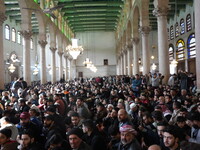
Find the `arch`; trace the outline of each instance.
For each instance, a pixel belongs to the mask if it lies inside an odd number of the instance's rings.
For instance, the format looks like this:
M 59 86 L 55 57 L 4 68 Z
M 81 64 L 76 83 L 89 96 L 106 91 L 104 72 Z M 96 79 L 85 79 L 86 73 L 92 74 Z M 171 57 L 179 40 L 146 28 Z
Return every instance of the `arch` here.
M 133 31 L 133 37 L 138 37 L 139 35 L 138 31 L 139 29 L 139 22 L 140 24 L 139 19 L 140 17 L 139 8 L 137 5 L 134 9 L 133 14 L 133 21 L 134 19 L 132 27 Z
M 196 56 L 196 44 L 195 37 L 195 33 L 193 33 L 189 35 L 187 42 L 187 47 L 188 55 L 188 59 L 193 58 L 197 57 Z
M 169 61 L 173 61 L 174 57 L 174 46 L 171 42 L 169 45 Z
M 191 31 L 192 29 L 192 23 L 191 18 L 191 14 L 188 14 L 186 17 L 186 26 L 187 32 Z
M 181 29 L 180 33 L 181 35 L 185 33 L 185 23 L 183 17 L 180 21 L 180 25 Z
M 6 40 L 10 40 L 10 26 L 7 24 L 6 24 L 4 29 L 5 31 L 5 38 Z
M 183 39 L 179 39 L 176 44 L 176 57 L 177 61 L 184 60 L 185 58 L 185 51 L 184 53 L 185 47 L 185 43 Z
M 129 42 L 132 37 L 132 31 L 131 24 L 130 20 L 129 20 L 126 32 L 126 37 L 127 35 L 126 41 Z

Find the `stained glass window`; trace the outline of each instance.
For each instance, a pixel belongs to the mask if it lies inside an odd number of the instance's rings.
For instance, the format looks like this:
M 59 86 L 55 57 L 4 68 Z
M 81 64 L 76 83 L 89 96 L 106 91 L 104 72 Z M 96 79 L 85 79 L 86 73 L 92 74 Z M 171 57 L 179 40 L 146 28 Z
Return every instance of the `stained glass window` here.
M 173 44 L 170 44 L 169 47 L 169 61 L 173 61 L 174 57 L 174 48 Z
M 183 17 L 180 21 L 181 30 L 180 33 L 181 35 L 185 33 L 185 25 Z
M 175 27 L 175 33 L 176 39 L 179 35 L 179 26 L 178 22 L 176 22 Z
M 191 58 L 195 58 L 196 56 L 196 48 L 195 35 L 193 32 L 188 38 L 187 42 L 188 54 L 188 58 L 190 59 Z
M 185 59 L 185 55 L 184 51 L 185 47 L 185 42 L 181 39 L 180 38 L 177 42 L 176 46 L 177 50 L 176 51 L 176 55 L 177 61 L 184 60 Z
M 191 16 L 189 13 L 186 17 L 186 22 L 187 32 L 192 30 Z
M 169 28 L 167 28 L 168 37 L 168 41 L 170 41 Z
M 16 32 L 15 28 L 12 28 L 12 37 L 11 37 L 13 42 L 16 42 Z
M 174 39 L 174 35 L 173 24 L 170 28 L 170 39 L 173 40 Z
M 30 48 L 33 49 L 33 39 L 31 37 L 30 42 Z
M 21 35 L 19 31 L 17 33 L 17 43 L 20 44 L 21 44 Z
M 7 25 L 5 25 L 5 39 L 10 40 L 10 27 Z

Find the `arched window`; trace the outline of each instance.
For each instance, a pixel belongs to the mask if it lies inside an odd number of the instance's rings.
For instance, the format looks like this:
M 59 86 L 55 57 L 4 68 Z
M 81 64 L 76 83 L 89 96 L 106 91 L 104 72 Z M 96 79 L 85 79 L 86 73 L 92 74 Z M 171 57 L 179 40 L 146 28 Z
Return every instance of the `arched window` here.
M 5 39 L 10 40 L 10 29 L 9 25 L 5 25 Z
M 178 22 L 176 22 L 175 27 L 175 37 L 177 38 L 179 35 L 179 26 Z
M 188 54 L 188 58 L 190 59 L 191 58 L 195 58 L 196 56 L 196 48 L 195 35 L 193 32 L 188 38 L 187 42 Z
M 189 13 L 186 17 L 186 24 L 187 32 L 192 30 L 191 16 Z
M 181 30 L 180 33 L 181 35 L 185 33 L 185 25 L 183 17 L 180 21 Z
M 170 28 L 170 39 L 173 40 L 174 39 L 174 35 L 173 24 Z
M 20 44 L 21 44 L 21 35 L 19 31 L 17 33 L 17 43 Z
M 170 44 L 169 47 L 169 61 L 173 61 L 174 57 L 174 48 L 173 44 Z
M 185 49 L 185 42 L 181 39 L 180 38 L 177 42 L 176 46 L 177 50 L 176 51 L 176 55 L 177 61 L 184 60 L 185 58 L 184 47 Z
M 16 32 L 15 28 L 12 28 L 12 37 L 11 37 L 13 42 L 16 42 Z
M 33 49 L 33 39 L 31 37 L 30 42 L 30 48 Z

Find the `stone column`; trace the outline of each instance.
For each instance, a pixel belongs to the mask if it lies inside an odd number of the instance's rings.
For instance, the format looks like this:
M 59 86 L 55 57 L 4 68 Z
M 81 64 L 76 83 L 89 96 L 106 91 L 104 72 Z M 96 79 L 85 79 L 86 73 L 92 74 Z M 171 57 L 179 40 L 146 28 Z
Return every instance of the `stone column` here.
M 149 73 L 150 71 L 150 58 L 149 51 L 150 53 L 149 46 L 149 37 L 150 27 L 148 26 L 144 26 L 140 28 L 140 29 L 142 36 L 142 54 L 143 58 L 142 56 L 143 73 L 144 75 Z
M 197 92 L 200 93 L 200 58 L 199 60 L 200 56 L 200 17 L 199 19 L 200 13 L 200 1 L 198 0 L 194 0 L 195 17 L 195 32 L 196 48 L 196 71 L 197 87 Z
M 1 72 L 0 85 L 0 90 L 4 90 L 5 89 L 4 86 L 5 82 L 4 75 L 5 66 L 4 68 L 4 47 L 3 43 L 4 45 L 3 39 L 4 35 L 3 37 L 3 24 L 4 22 L 7 18 L 5 14 L 6 13 L 0 12 L 0 44 L 1 42 L 0 47 L 0 58 L 1 56 L 0 63 L 0 69 L 2 73 Z
M 124 51 L 123 55 L 124 67 L 124 75 L 127 75 L 127 51 Z
M 62 51 L 58 51 L 59 59 L 59 79 L 62 79 L 63 77 L 63 72 L 62 59 L 63 52 Z
M 68 56 L 64 56 L 65 60 L 65 80 L 66 82 L 69 78 L 68 77 Z
M 139 61 L 138 55 L 138 51 L 139 39 L 140 38 L 137 37 L 133 38 L 132 42 L 133 40 L 133 75 L 138 74 L 139 74 L 139 66 L 138 59 Z
M 55 55 L 55 51 L 58 49 L 54 47 L 50 47 L 51 53 L 51 72 L 52 70 L 51 79 L 52 84 L 56 82 L 56 67 L 55 58 L 56 60 Z
M 121 75 L 125 74 L 124 73 L 124 64 L 123 57 L 123 53 L 121 53 Z
M 156 17 L 157 15 L 158 31 L 158 54 L 159 68 L 159 72 L 166 77 L 163 79 L 163 83 L 166 84 L 169 78 L 169 60 L 168 43 L 168 38 L 167 27 L 167 23 L 168 5 L 168 0 L 164 1 L 164 2 L 159 0 L 155 0 L 154 3 L 155 8 L 153 12 Z
M 38 42 L 41 47 L 40 54 L 40 65 L 41 67 L 40 74 L 41 72 L 40 76 L 41 80 L 41 84 L 45 84 L 46 82 L 46 58 L 45 49 L 47 42 L 46 40 L 42 40 L 38 41 Z
M 29 62 L 31 62 L 30 58 L 31 60 L 30 53 L 30 41 L 32 34 L 32 32 L 28 30 L 24 30 L 20 32 L 22 33 L 20 34 L 24 37 L 24 41 L 23 56 L 23 74 L 24 80 L 28 83 L 26 84 L 31 85 L 31 63 Z
M 133 62 L 132 59 L 133 61 L 132 52 L 132 41 L 129 41 L 129 43 L 127 53 L 127 59 L 128 73 L 127 73 L 130 77 L 132 74 L 132 66 L 131 66 Z

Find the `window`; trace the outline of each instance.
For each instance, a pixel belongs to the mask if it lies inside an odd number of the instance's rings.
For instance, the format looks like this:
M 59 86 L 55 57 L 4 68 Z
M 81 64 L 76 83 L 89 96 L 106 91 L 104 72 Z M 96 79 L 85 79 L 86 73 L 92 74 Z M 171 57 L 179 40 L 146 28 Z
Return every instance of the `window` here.
M 176 55 L 177 61 L 184 60 L 185 58 L 184 50 L 185 46 L 185 42 L 181 39 L 177 41 L 176 48 L 177 46 Z
M 183 17 L 180 21 L 181 30 L 180 33 L 181 35 L 185 33 L 185 25 Z
M 7 25 L 5 25 L 5 39 L 10 40 L 10 27 Z
M 192 29 L 191 16 L 189 13 L 186 17 L 186 22 L 187 32 L 191 31 Z
M 33 39 L 31 37 L 30 42 L 30 49 L 33 49 Z
M 175 27 L 175 37 L 177 38 L 179 35 L 179 26 L 178 22 L 176 22 Z
M 104 65 L 108 65 L 108 59 L 104 59 Z
M 174 35 L 173 26 L 171 26 L 170 29 L 170 39 L 173 40 L 174 39 Z
M 167 28 L 168 37 L 168 41 L 170 41 L 169 28 Z
M 193 32 L 188 38 L 187 42 L 188 54 L 188 58 L 190 59 L 191 58 L 195 58 L 196 56 L 196 48 L 195 35 Z
M 20 44 L 21 44 L 21 35 L 19 31 L 17 33 L 17 43 Z
M 16 42 L 16 32 L 15 28 L 12 28 L 12 41 L 15 42 Z
M 170 44 L 169 47 L 169 61 L 173 61 L 174 57 L 174 48 L 173 44 Z

